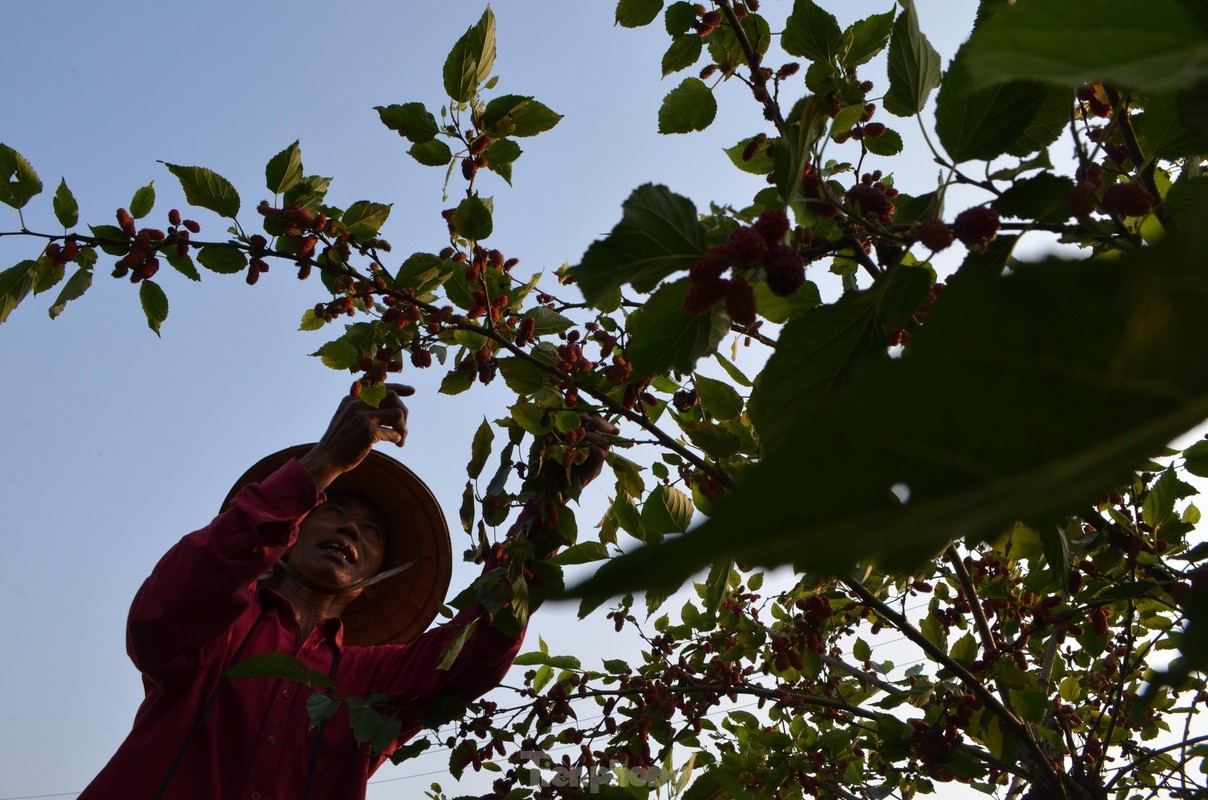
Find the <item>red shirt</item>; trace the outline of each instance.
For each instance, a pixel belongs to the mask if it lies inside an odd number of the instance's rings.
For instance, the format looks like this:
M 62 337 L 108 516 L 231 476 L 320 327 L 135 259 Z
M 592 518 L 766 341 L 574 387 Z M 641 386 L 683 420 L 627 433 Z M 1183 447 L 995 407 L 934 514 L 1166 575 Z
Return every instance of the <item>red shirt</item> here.
M 324 498 L 303 468 L 293 460 L 264 481 L 244 488 L 210 525 L 183 538 L 161 560 L 137 594 L 129 615 L 127 645 L 130 657 L 141 672 L 146 693 L 128 736 L 110 761 L 80 796 L 80 800 L 151 800 L 238 647 L 247 638 L 240 660 L 263 653 L 287 652 L 312 669 L 329 674 L 336 651 L 342 651 L 333 694 L 364 698 L 376 693 L 391 693 L 403 711 L 404 732 L 386 752 L 376 756 L 355 742 L 344 707 L 325 726 L 312 798 L 364 798 L 367 780 L 393 750 L 419 731 L 421 715 L 449 695 L 469 702 L 500 683 L 521 644 L 485 623 L 478 625 L 449 670 L 438 670 L 442 651 L 463 625 L 480 611 L 474 606 L 406 645 L 344 647 L 340 622 L 329 618 L 302 641 L 291 604 L 271 589 L 257 586 L 257 581 L 295 540 L 300 520 Z M 280 679 L 242 678 L 225 682 L 164 795 L 172 800 L 301 800 L 318 734 L 310 729 L 306 703 L 310 688 Z

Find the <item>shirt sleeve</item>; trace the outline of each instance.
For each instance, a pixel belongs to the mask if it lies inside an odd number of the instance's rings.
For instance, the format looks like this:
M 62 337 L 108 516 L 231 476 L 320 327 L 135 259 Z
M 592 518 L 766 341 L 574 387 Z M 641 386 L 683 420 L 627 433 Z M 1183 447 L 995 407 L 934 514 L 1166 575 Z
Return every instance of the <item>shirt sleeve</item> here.
M 179 659 L 191 661 L 203 645 L 228 631 L 238 618 L 254 604 L 256 579 L 271 567 L 296 538 L 300 520 L 324 498 L 299 462 L 292 459 L 262 482 L 244 487 L 209 525 L 184 537 L 163 556 L 135 596 L 128 619 L 127 649 L 136 666 L 149 679 L 163 678 Z

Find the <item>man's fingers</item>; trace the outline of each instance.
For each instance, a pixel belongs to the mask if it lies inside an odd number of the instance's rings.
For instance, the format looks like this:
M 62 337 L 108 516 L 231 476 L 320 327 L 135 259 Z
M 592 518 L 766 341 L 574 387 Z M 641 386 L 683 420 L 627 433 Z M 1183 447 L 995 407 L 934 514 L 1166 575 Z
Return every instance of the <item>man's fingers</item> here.
M 385 385 L 388 391 L 388 397 L 391 392 L 399 397 L 412 396 L 415 392 L 415 388 L 409 385 L 393 383 L 387 383 Z

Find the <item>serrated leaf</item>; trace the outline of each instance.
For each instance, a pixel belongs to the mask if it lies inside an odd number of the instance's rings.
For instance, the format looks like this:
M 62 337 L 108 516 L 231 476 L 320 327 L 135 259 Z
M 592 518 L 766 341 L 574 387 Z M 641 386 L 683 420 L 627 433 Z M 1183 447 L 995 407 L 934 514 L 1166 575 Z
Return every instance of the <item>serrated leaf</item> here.
M 941 81 L 940 57 L 938 53 L 919 29 L 917 14 L 912 3 L 907 3 L 905 8 L 901 11 L 893 27 L 889 48 L 888 74 L 890 87 L 884 98 L 883 105 L 887 111 L 898 116 L 912 116 L 922 110 L 931 92 Z
M 644 481 L 641 477 L 640 468 L 637 464 L 610 450 L 606 457 L 606 461 L 612 468 L 619 485 L 628 496 L 634 498 L 640 497 L 645 491 Z
M 872 154 L 883 156 L 895 156 L 903 150 L 903 141 L 899 133 L 891 129 L 886 129 L 882 135 L 878 137 L 865 136 L 862 143 Z
M 308 669 L 298 658 L 283 652 L 273 652 L 261 654 L 244 659 L 228 668 L 224 673 L 229 679 L 254 678 L 278 678 L 314 687 L 331 688 L 332 682 L 329 676 L 316 670 Z
M 618 0 L 615 15 L 616 23 L 625 28 L 635 28 L 647 25 L 655 19 L 663 8 L 663 0 Z
M 271 158 L 265 167 L 266 185 L 267 189 L 275 195 L 284 193 L 295 186 L 302 180 L 303 174 L 300 147 L 300 141 L 296 141 Z
M 153 208 L 155 200 L 155 194 L 153 181 L 135 191 L 129 207 L 129 211 L 132 217 L 136 219 L 140 219 L 146 217 Z
M 551 562 L 562 566 L 583 564 L 606 559 L 608 555 L 607 547 L 603 543 L 597 542 L 582 542 L 568 548 L 550 559 Z
M 1035 80 L 1072 87 L 1095 81 L 1143 91 L 1171 90 L 1190 86 L 1208 75 L 1208 42 L 1177 0 L 1148 0 L 1143 14 L 1137 14 L 1137 6 L 1130 0 L 1063 0 L 1055 3 L 1035 2 L 1006 5 L 975 30 L 968 43 L 971 86 L 976 89 L 1017 80 Z
M 204 167 L 175 165 L 166 162 L 162 162 L 178 179 L 185 193 L 186 199 L 190 204 L 211 210 L 223 217 L 234 219 L 237 215 L 240 208 L 240 198 L 233 185 L 220 175 Z
M 49 310 L 49 316 L 53 319 L 60 315 L 69 301 L 76 299 L 83 295 L 92 284 L 92 270 L 81 267 L 74 272 L 64 285 L 54 303 Z
M 15 307 L 27 296 L 31 293 L 43 269 L 36 260 L 24 260 L 0 273 L 0 323 L 4 322 Z
M 314 729 L 318 727 L 322 722 L 333 717 L 339 709 L 342 701 L 329 695 L 316 692 L 307 697 L 306 704 L 310 728 Z
M 201 276 L 195 265 L 191 256 L 178 254 L 174 248 L 168 248 L 160 251 L 160 254 L 170 266 L 183 276 L 193 281 L 201 281 Z
M 459 204 L 453 216 L 453 222 L 456 229 L 459 234 L 473 241 L 481 241 L 489 237 L 493 230 L 492 212 L 487 203 L 476 195 L 464 199 Z
M 324 365 L 332 369 L 341 370 L 351 370 L 357 367 L 361 357 L 360 352 L 355 346 L 342 338 L 323 344 L 313 355 L 319 357 Z
M 958 51 L 937 94 L 935 127 L 941 143 L 956 162 L 972 160 L 990 160 L 1007 152 L 1026 132 L 1049 95 L 1042 83 L 1014 82 L 974 91 L 969 73 L 969 50 L 965 47 Z
M 963 269 L 912 339 L 909 356 L 869 366 L 829 400 L 813 425 L 790 428 L 708 520 L 691 532 L 610 560 L 573 593 L 590 601 L 651 585 L 673 585 L 720 557 L 756 566 L 794 564 L 798 569 L 846 571 L 861 558 L 875 558 L 888 569 L 910 569 L 959 536 L 973 543 L 998 534 L 1016 520 L 1052 525 L 1098 499 L 1171 440 L 1208 417 L 1208 351 L 1184 348 L 1183 343 L 1208 339 L 1208 319 L 1201 311 L 1208 294 L 1207 233 L 1200 225 L 1118 258 L 1013 264 L 1009 274 Z M 909 500 L 902 504 L 891 491 L 896 485 L 910 488 Z M 747 536 L 752 518 L 759 518 L 759 537 Z M 1044 415 L 1020 414 L 1020 408 L 1042 408 Z
M 428 142 L 436 138 L 441 132 L 435 118 L 421 102 L 411 102 L 409 103 L 375 107 L 383 124 L 403 137 L 416 144 Z
M 710 88 L 697 77 L 685 78 L 675 89 L 666 95 L 658 112 L 658 133 L 663 134 L 680 134 L 703 130 L 714 121 L 717 111 L 717 102 Z
M 319 176 L 307 176 L 284 193 L 283 200 L 286 206 L 296 204 L 312 212 L 317 212 L 324 200 L 332 179 Z
M 788 54 L 828 63 L 837 58 L 843 48 L 843 34 L 835 17 L 810 0 L 795 0 L 792 12 L 787 20 L 781 43 Z
M 702 404 L 709 415 L 718 420 L 726 420 L 737 419 L 741 414 L 743 407 L 743 397 L 728 383 L 705 376 L 698 373 L 694 375 L 694 384 Z
M 451 667 L 464 646 L 476 628 L 479 620 L 477 618 L 467 624 L 461 625 L 453 638 L 442 652 L 442 658 L 437 670 L 446 671 Z
M 866 63 L 883 50 L 889 42 L 894 22 L 894 12 L 879 13 L 853 23 L 843 34 L 844 50 L 840 59 L 844 65 L 850 68 Z
M 595 305 L 627 283 L 639 291 L 648 292 L 663 278 L 675 271 L 686 268 L 706 254 L 705 233 L 692 202 L 662 186 L 647 184 L 635 190 L 623 204 L 621 220 L 605 239 L 596 241 L 589 247 L 580 264 L 568 270 L 589 304 Z
M 63 178 L 61 180 L 53 199 L 53 208 L 57 219 L 64 228 L 73 228 L 78 222 L 78 204 Z
M 388 204 L 383 204 L 362 200 L 353 203 L 344 213 L 341 220 L 355 238 L 359 241 L 363 242 L 376 236 L 389 216 L 392 206 Z
M 443 167 L 449 164 L 453 159 L 453 152 L 444 141 L 439 139 L 433 139 L 413 144 L 407 153 L 423 166 Z
M 730 328 L 729 318 L 718 307 L 700 316 L 689 315 L 683 306 L 684 294 L 691 280 L 686 278 L 662 287 L 649 298 L 644 305 L 632 313 L 626 321 L 626 329 L 630 336 L 627 351 L 633 370 L 633 378 L 653 376 L 673 369 L 682 372 L 690 372 L 698 359 L 714 351 Z
M 494 438 L 494 432 L 485 417 L 473 437 L 472 446 L 472 456 L 467 468 L 467 474 L 472 479 L 478 478 L 491 452 L 492 443 Z
M 503 136 L 529 137 L 552 129 L 563 117 L 531 97 L 516 95 L 505 95 L 494 99 L 487 105 L 483 113 L 483 126 L 487 135 L 497 139 Z
M 774 168 L 774 162 L 771 156 L 769 147 L 775 140 L 768 140 L 764 145 L 757 145 L 750 158 L 744 158 L 753 137 L 742 140 L 732 147 L 726 148 L 724 151 L 734 165 L 740 170 L 753 174 L 770 174 Z
M 475 25 L 469 28 L 455 44 L 446 59 L 443 69 L 443 79 L 446 92 L 450 98 L 457 102 L 468 102 L 476 95 L 480 86 L 490 74 L 496 57 L 496 22 L 492 10 L 488 7 Z
M 1066 221 L 1071 215 L 1067 200 L 1068 195 L 1074 184 L 1069 178 L 1049 172 L 1043 172 L 1029 178 L 1016 182 L 998 197 L 992 205 L 1000 217 L 1033 220 L 1040 222 L 1058 223 Z
M 168 314 L 168 299 L 160 286 L 151 280 L 143 280 L 140 285 L 139 297 L 149 328 L 159 336 L 160 329 Z
M 681 533 L 686 531 L 691 521 L 694 508 L 690 497 L 675 488 L 660 484 L 649 494 L 642 506 L 641 515 L 642 523 L 648 537 L 671 533 Z
M 664 77 L 687 68 L 697 63 L 704 49 L 704 44 L 700 37 L 693 32 L 674 36 L 670 45 L 662 57 L 661 68 Z
M 16 209 L 22 209 L 31 198 L 40 193 L 43 187 L 40 179 L 27 160 L 20 154 L 6 145 L 0 143 L 0 201 Z
M 229 245 L 205 245 L 197 254 L 197 259 L 203 266 L 212 271 L 221 274 L 233 274 L 241 272 L 247 268 L 248 262 L 246 254 L 241 250 Z

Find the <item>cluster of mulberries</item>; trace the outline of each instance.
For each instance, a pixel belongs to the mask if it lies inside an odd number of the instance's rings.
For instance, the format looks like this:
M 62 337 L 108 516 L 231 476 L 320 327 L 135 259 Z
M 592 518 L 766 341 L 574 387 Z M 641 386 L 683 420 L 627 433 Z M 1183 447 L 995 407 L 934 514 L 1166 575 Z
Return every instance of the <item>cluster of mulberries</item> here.
M 898 195 L 898 190 L 883 183 L 881 170 L 863 174 L 859 183 L 847 191 L 843 202 L 849 210 L 860 214 L 866 218 L 884 223 L 890 221 L 895 208 L 893 201 Z
M 756 317 L 755 293 L 747 278 L 758 270 L 762 270 L 769 289 L 779 296 L 791 296 L 804 282 L 805 262 L 799 252 L 783 243 L 789 229 L 788 217 L 782 209 L 764 211 L 753 225 L 734 228 L 725 244 L 710 248 L 709 256 L 693 264 L 689 271 L 691 282 L 684 299 L 684 308 L 690 314 L 700 316 L 723 302 L 732 320 L 741 325 L 753 325 Z M 733 271 L 730 278 L 723 277 L 727 270 Z
M 52 242 L 47 245 L 45 249 L 46 256 L 51 259 L 52 263 L 57 267 L 63 267 L 68 263 L 73 262 L 79 254 L 79 246 L 75 240 L 68 240 L 62 245 L 56 242 Z

